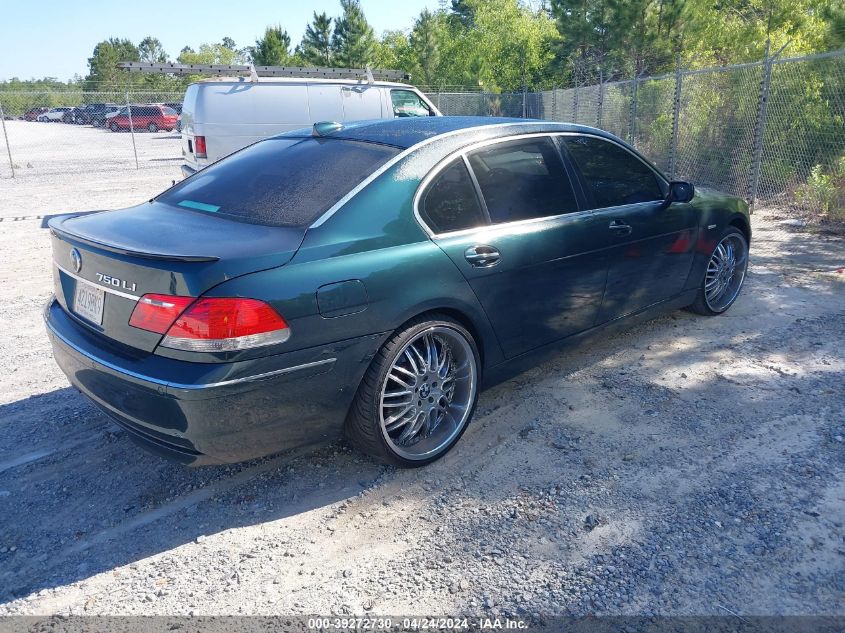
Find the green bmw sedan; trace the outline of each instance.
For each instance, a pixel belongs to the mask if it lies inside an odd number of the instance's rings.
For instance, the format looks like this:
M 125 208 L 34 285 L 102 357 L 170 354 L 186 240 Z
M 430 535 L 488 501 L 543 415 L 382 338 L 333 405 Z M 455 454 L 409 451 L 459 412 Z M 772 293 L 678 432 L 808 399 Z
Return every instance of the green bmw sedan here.
M 660 311 L 687 307 L 703 315 L 721 315 L 735 302 L 745 278 L 750 237 L 748 207 L 742 200 L 670 180 L 623 141 L 598 129 L 555 122 L 471 117 L 435 117 L 340 124 L 327 122 L 258 142 L 199 172 L 147 202 L 131 208 L 55 218 L 50 222 L 55 290 L 44 314 L 56 361 L 75 386 L 147 448 L 192 465 L 233 462 L 346 435 L 359 449 L 397 466 L 421 466 L 443 456 L 458 441 L 471 420 L 480 389 L 535 362 L 562 345 Z

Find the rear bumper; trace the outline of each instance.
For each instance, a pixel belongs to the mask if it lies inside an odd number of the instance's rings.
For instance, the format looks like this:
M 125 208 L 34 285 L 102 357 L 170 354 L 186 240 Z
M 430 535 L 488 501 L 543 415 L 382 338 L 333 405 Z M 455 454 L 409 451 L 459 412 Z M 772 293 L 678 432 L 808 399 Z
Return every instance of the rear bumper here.
M 341 434 L 344 420 L 360 379 L 385 335 L 368 336 L 316 348 L 236 363 L 191 363 L 148 354 L 136 358 L 90 334 L 72 320 L 54 299 L 50 301 L 44 315 L 56 362 L 73 385 L 124 428 L 147 449 L 190 465 L 230 463 L 333 439 Z
M 197 170 L 185 164 L 181 164 L 181 171 L 184 178 L 187 178 L 197 172 Z

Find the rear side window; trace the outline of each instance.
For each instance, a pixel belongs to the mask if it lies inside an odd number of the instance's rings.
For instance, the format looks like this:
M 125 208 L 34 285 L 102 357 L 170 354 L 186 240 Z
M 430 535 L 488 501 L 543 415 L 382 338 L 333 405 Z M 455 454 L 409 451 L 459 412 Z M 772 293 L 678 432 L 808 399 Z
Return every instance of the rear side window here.
M 156 200 L 170 205 L 212 213 L 251 223 L 278 226 L 308 226 L 373 172 L 399 153 L 399 149 L 384 145 L 329 138 L 272 138 L 255 144 L 208 167 L 162 194 Z
M 575 194 L 557 151 L 551 139 L 544 137 L 505 142 L 473 152 L 468 157 L 474 173 L 478 181 L 492 222 L 498 223 L 559 215 L 579 211 Z
M 462 159 L 457 159 L 437 176 L 424 194 L 420 211 L 427 225 L 436 233 L 442 233 L 476 227 L 487 223 L 467 169 Z
M 643 202 L 662 200 L 665 196 L 655 173 L 642 161 L 619 145 L 596 137 L 578 136 L 564 137 L 564 144 L 577 165 L 592 195 L 596 208 L 603 208 Z

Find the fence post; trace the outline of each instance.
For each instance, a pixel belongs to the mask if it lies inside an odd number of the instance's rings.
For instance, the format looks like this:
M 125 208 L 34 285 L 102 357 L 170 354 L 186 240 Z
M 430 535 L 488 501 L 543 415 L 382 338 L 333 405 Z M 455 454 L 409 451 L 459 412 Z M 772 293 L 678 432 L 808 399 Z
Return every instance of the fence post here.
M 2 122 L 2 128 L 8 155 L 9 162 L 11 170 L 11 174 L 13 179 L 15 178 L 15 170 L 14 163 L 12 158 L 10 145 L 5 123 L 5 115 L 2 107 L 2 103 L 0 103 L 0 122 Z
M 597 109 L 597 118 L 596 116 L 597 123 L 596 127 L 602 129 L 603 119 L 604 89 L 603 76 L 603 70 L 600 66 L 599 71 L 599 91 Z
M 672 143 L 670 148 L 669 167 L 669 175 L 670 179 L 674 179 L 676 174 L 678 147 L 679 131 L 679 123 L 682 85 L 682 81 L 681 58 L 678 54 L 676 65 L 674 98 L 673 105 L 673 114 Z
M 632 147 L 636 147 L 635 141 L 636 137 L 636 129 L 637 107 L 638 92 L 639 76 L 634 76 L 631 103 L 629 117 L 629 142 Z
M 773 63 L 790 42 L 781 47 L 774 55 L 770 57 L 770 41 L 767 39 L 763 68 L 763 73 L 758 101 L 758 106 L 755 124 L 753 154 L 748 193 L 751 211 L 755 209 L 761 173 L 763 138 L 765 129 Z
M 579 96 L 578 87 L 579 83 L 578 72 L 578 65 L 577 60 L 574 64 L 574 80 L 573 107 L 573 123 L 578 123 Z
M 128 117 L 130 125 L 130 130 L 133 149 L 136 167 L 136 170 L 139 169 L 137 150 L 134 134 L 134 126 L 132 117 L 132 113 L 129 96 L 129 92 L 127 90 L 126 95 L 126 104 Z

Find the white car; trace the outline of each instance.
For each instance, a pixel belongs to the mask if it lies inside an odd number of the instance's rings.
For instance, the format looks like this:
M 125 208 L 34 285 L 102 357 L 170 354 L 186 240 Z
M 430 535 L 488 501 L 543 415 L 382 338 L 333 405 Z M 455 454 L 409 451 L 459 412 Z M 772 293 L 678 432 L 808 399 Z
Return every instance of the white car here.
M 61 121 L 65 114 L 74 108 L 69 107 L 55 107 L 43 113 L 37 117 L 37 121 L 44 122 L 52 122 Z
M 419 90 L 407 84 L 378 81 L 291 78 L 225 79 L 213 78 L 188 85 L 181 115 L 182 151 L 185 162 L 181 170 L 186 177 L 214 162 L 261 139 L 288 131 L 310 126 L 321 121 L 344 122 L 360 120 L 415 116 L 440 116 L 440 112 Z

